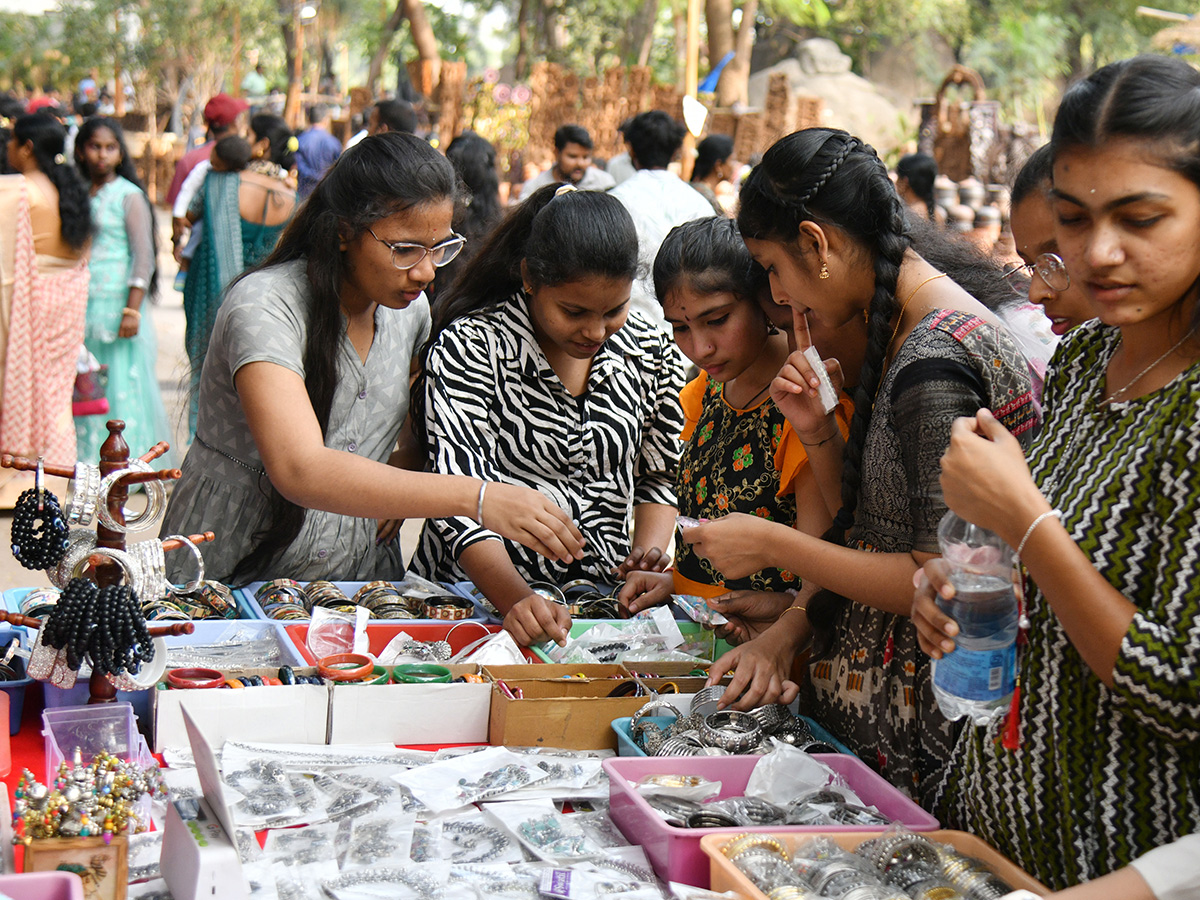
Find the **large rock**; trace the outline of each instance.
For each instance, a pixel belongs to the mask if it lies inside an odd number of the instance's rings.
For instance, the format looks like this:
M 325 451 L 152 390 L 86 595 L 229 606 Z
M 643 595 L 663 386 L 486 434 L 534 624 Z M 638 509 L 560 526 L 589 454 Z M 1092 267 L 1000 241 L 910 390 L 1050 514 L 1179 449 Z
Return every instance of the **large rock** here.
M 897 147 L 910 137 L 911 125 L 905 123 L 903 114 L 868 81 L 850 71 L 851 59 L 831 40 L 815 38 L 797 44 L 795 56 L 750 75 L 748 89 L 750 106 L 760 108 L 764 105 L 769 80 L 772 73 L 781 72 L 786 73 L 793 95 L 806 94 L 821 97 L 825 102 L 825 124 L 831 127 L 842 128 L 870 143 L 882 154 Z

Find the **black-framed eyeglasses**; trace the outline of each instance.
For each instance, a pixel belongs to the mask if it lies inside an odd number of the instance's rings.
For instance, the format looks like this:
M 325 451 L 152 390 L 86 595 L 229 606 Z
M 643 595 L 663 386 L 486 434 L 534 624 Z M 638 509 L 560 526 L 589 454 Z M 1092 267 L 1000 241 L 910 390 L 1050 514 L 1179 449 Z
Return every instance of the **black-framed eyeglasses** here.
M 1013 276 L 1020 274 L 1028 275 L 1032 272 L 1036 273 L 1050 289 L 1056 292 L 1066 291 L 1070 286 L 1070 278 L 1064 262 L 1061 257 L 1054 253 L 1047 252 L 1039 255 L 1032 264 L 1021 264 L 1004 273 L 1005 277 L 1011 280 Z
M 374 239 L 388 247 L 391 252 L 391 262 L 396 269 L 406 271 L 420 264 L 428 254 L 433 264 L 437 268 L 443 267 L 457 257 L 465 245 L 466 237 L 456 234 L 430 247 L 419 243 L 407 242 L 388 242 L 375 235 L 372 229 L 367 229 Z

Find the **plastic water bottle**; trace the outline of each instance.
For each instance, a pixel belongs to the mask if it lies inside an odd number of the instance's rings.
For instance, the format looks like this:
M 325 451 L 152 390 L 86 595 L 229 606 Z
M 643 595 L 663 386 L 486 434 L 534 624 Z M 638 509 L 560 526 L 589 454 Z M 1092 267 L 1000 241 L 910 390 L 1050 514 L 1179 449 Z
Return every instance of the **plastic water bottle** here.
M 933 692 L 944 715 L 952 721 L 968 715 L 976 725 L 983 725 L 1007 711 L 1014 690 L 1019 611 L 1012 582 L 1012 551 L 996 534 L 966 521 L 948 511 L 939 524 L 939 542 L 943 558 L 953 567 L 950 578 L 956 590 L 953 599 L 936 598 L 937 607 L 959 624 L 955 650 L 932 663 Z

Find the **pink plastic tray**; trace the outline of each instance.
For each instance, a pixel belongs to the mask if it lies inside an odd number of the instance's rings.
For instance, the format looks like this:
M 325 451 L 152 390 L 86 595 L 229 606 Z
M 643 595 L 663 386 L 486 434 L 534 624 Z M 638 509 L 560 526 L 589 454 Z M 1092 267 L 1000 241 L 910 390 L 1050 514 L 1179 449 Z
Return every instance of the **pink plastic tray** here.
M 790 833 L 861 831 L 863 826 L 767 826 L 755 828 L 681 828 L 670 825 L 635 791 L 634 784 L 647 775 L 660 774 L 697 775 L 723 784 L 716 800 L 743 795 L 758 757 L 750 756 L 722 757 L 620 757 L 603 760 L 603 767 L 610 779 L 610 816 L 631 843 L 642 846 L 659 876 L 666 880 L 708 888 L 710 875 L 709 861 L 699 842 L 708 834 L 734 834 L 747 832 Z M 839 774 L 866 804 L 875 806 L 883 815 L 916 831 L 932 831 L 939 827 L 938 821 L 857 758 L 843 754 L 813 754 L 815 758 Z
M 0 892 L 16 900 L 84 900 L 83 883 L 77 874 L 65 872 L 38 872 L 22 874 L 0 875 Z

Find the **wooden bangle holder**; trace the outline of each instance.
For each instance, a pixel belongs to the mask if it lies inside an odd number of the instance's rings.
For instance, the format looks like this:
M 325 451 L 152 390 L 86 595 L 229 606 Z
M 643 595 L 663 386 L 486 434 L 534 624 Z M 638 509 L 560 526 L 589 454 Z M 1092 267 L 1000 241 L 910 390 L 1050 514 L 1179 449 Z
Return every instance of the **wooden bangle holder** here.
M 182 473 L 175 468 L 146 472 L 131 472 L 117 479 L 107 497 L 107 509 L 114 521 L 124 524 L 124 508 L 130 485 L 179 479 Z M 99 469 L 102 478 L 126 468 L 130 459 L 129 448 L 123 437 L 125 422 L 116 419 L 107 421 L 109 436 L 101 446 Z M 86 574 L 100 587 L 118 584 L 122 577 L 122 571 L 119 565 L 107 557 L 96 555 L 89 557 Z M 115 702 L 117 689 L 104 675 L 94 672 L 89 680 L 90 704 Z M 126 547 L 125 534 L 108 528 L 98 522 L 96 546 L 123 551 Z M 148 625 L 151 637 L 174 636 L 193 633 L 193 622 L 175 622 L 168 625 Z M 0 467 L 35 472 L 39 461 L 6 453 L 0 456 Z M 32 628 L 40 628 L 42 620 L 0 610 L 0 620 Z M 74 478 L 74 467 L 49 463 L 43 463 L 43 472 L 57 477 Z M 170 450 L 168 442 L 160 441 L 139 458 L 148 464 Z M 213 532 L 188 536 L 196 544 L 214 540 Z M 171 539 L 163 542 L 164 552 L 184 546 L 182 541 Z

